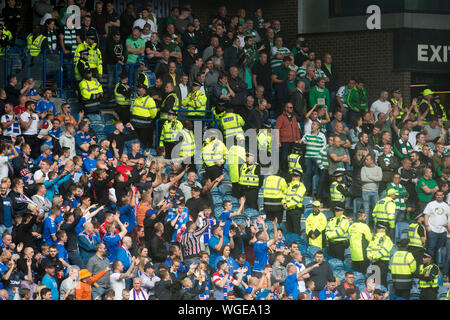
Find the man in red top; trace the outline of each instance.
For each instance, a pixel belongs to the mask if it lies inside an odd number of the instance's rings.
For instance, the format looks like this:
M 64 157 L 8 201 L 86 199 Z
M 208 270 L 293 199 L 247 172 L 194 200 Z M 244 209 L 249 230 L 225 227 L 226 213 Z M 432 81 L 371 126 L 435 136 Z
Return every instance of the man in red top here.
M 103 242 L 103 237 L 106 233 L 106 226 L 111 223 L 114 222 L 115 218 L 114 214 L 111 212 L 106 212 L 105 215 L 105 221 L 100 225 L 99 230 L 100 237 Z M 119 232 L 120 231 L 116 228 L 115 234 L 118 234 Z
M 127 165 L 128 161 L 128 155 L 124 153 L 125 154 L 122 154 L 120 158 L 121 164 L 117 166 L 116 171 L 117 173 L 121 173 L 124 178 L 124 182 L 127 182 L 129 178 L 130 175 L 131 177 L 131 172 L 133 169 L 134 168 Z
M 280 148 L 280 162 L 283 166 L 282 169 L 287 173 L 287 167 L 288 163 L 287 159 L 291 151 L 294 144 L 300 142 L 301 138 L 299 125 L 296 118 L 293 113 L 293 104 L 289 102 L 285 104 L 284 112 L 277 118 L 275 129 L 279 129 L 278 140 L 278 145 Z

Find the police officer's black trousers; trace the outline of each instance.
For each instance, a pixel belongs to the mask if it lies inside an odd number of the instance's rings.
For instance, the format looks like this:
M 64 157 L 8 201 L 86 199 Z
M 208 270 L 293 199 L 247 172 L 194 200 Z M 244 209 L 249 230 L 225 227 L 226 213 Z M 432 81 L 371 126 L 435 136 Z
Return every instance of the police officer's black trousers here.
M 240 194 L 240 186 L 238 182 L 234 182 L 236 183 L 232 183 L 232 188 L 231 195 L 236 198 L 239 198 Z
M 366 260 L 362 261 L 352 261 L 352 269 L 354 269 L 354 270 L 362 273 L 365 274 L 367 273 L 367 268 L 368 268 L 370 263 L 369 260 Z
M 219 177 L 223 172 L 223 166 L 214 165 L 212 166 L 206 166 L 205 170 L 206 174 L 211 180 L 212 181 Z
M 421 247 L 409 246 L 408 245 L 408 250 L 413 256 L 417 264 L 420 265 L 423 259 L 423 255 L 425 251 L 425 249 Z
M 300 225 L 301 216 L 303 212 L 303 208 L 298 208 L 300 209 L 288 210 L 287 209 L 286 216 L 286 223 L 287 231 L 293 233 L 297 233 L 295 234 L 301 235 L 301 223 Z
M 115 110 L 120 120 L 125 124 L 129 123 L 130 121 L 130 106 L 126 106 L 116 105 Z
M 164 145 L 165 153 L 165 159 L 168 159 L 177 158 L 177 156 L 173 157 L 172 156 L 172 151 L 177 143 L 173 142 L 164 142 L 163 145 Z
M 420 298 L 420 300 L 437 300 L 437 295 L 438 289 L 436 288 L 423 288 L 425 289 L 421 289 Z
M 410 298 L 410 293 L 411 289 L 397 289 L 394 285 L 394 294 L 399 297 L 401 297 L 407 300 L 411 299 Z
M 284 210 L 281 204 L 277 206 L 275 205 L 264 205 L 264 209 L 266 214 L 266 218 L 271 221 L 274 221 L 276 217 L 277 219 L 277 223 L 280 224 L 282 223 L 283 216 L 283 212 Z
M 330 240 L 328 247 L 327 253 L 328 255 L 341 260 L 344 260 L 345 252 L 345 250 L 347 246 L 347 241 L 339 241 L 331 242 Z
M 378 266 L 380 269 L 380 276 L 381 284 L 386 287 L 387 287 L 387 277 L 389 265 L 389 261 L 379 260 L 374 263 L 374 265 Z
M 258 210 L 258 203 L 259 187 L 253 188 L 255 187 L 248 187 L 240 185 L 240 197 L 245 196 L 246 198 L 246 203 L 247 207 L 248 207 Z
M 144 128 L 139 128 L 135 127 L 136 132 L 141 143 L 146 147 L 150 147 L 152 143 L 152 132 L 150 128 L 149 129 L 150 123 L 149 126 L 148 126 Z

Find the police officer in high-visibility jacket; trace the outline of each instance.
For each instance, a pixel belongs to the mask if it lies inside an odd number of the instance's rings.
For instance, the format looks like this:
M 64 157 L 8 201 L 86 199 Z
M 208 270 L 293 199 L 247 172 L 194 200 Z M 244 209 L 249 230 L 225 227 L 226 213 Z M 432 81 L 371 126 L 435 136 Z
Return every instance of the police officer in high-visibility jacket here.
M 423 264 L 420 265 L 419 273 L 418 274 L 420 294 L 420 300 L 436 300 L 439 288 L 438 279 L 440 271 L 438 266 L 432 263 L 432 256 L 428 253 L 425 252 L 423 256 Z
M 128 84 L 128 72 L 122 71 L 119 75 L 119 81 L 116 85 L 114 90 L 114 94 L 116 103 L 116 107 L 115 110 L 119 118 L 122 122 L 126 124 L 126 123 L 130 122 L 130 110 L 131 102 L 133 95 L 133 89 Z
M 156 105 L 155 101 L 147 93 L 147 87 L 144 85 L 140 85 L 137 92 L 138 96 L 132 103 L 131 108 L 131 123 L 135 129 L 137 133 L 139 139 L 146 147 L 150 147 L 152 143 L 152 134 L 153 120 L 156 116 L 158 111 Z
M 369 244 L 372 239 L 372 235 L 371 231 L 369 227 L 366 223 L 366 215 L 364 211 L 358 211 L 356 215 L 356 221 L 351 224 L 349 228 L 350 246 L 351 255 L 352 263 L 352 269 L 360 272 L 365 274 L 369 265 L 369 260 L 367 256 L 367 248 Z
M 195 138 L 192 131 L 193 127 L 192 121 L 188 120 L 183 120 L 183 129 L 179 132 L 177 137 L 179 146 L 179 158 L 183 158 L 183 162 L 187 165 L 194 163 L 195 147 Z M 195 170 L 195 165 L 191 167 Z
M 84 49 L 79 52 L 80 56 L 80 58 L 77 62 L 75 67 L 76 67 L 77 70 L 79 75 L 84 75 L 87 69 L 94 69 L 95 67 L 90 65 L 89 62 L 89 51 L 88 49 Z
M 416 262 L 413 256 L 407 249 L 409 240 L 407 239 L 402 239 L 398 244 L 398 250 L 393 254 L 391 258 L 389 267 L 391 272 L 394 290 L 394 294 L 407 300 L 409 300 L 410 296 L 410 291 L 412 287 L 413 278 L 416 272 L 417 266 Z
M 417 212 L 413 218 L 415 221 L 410 224 L 408 230 L 408 236 L 409 242 L 408 249 L 413 255 L 416 261 L 422 261 L 422 258 L 425 251 L 425 245 L 427 237 L 426 229 L 424 225 L 425 218 L 423 212 Z
M 264 180 L 263 185 L 263 189 L 264 209 L 268 220 L 272 221 L 276 218 L 281 223 L 282 221 L 284 208 L 283 207 L 282 202 L 287 186 L 285 179 L 278 175 L 275 174 L 267 176 Z
M 85 41 L 78 45 L 75 51 L 74 57 L 75 75 L 76 80 L 80 81 L 82 76 L 78 71 L 77 65 L 80 58 L 80 52 L 87 49 L 89 52 L 89 56 L 88 61 L 91 68 L 95 70 L 94 75 L 97 79 L 97 76 L 101 81 L 103 73 L 103 66 L 102 55 L 97 45 L 96 41 L 97 37 L 95 32 L 88 31 L 87 36 Z
M 6 73 L 4 69 L 5 61 L 5 57 L 6 51 L 10 49 L 10 47 L 14 45 L 12 33 L 2 24 L 0 24 L 0 88 L 2 88 L 5 86 L 4 81 L 4 76 L 2 76 Z
M 390 102 L 393 108 L 398 108 L 399 113 L 397 117 L 399 120 L 403 118 L 403 117 L 406 113 L 406 108 L 404 108 L 403 104 L 403 100 L 400 89 L 397 88 L 392 91 L 392 96 L 393 96 L 390 100 Z
M 138 86 L 143 84 L 144 85 L 148 88 L 154 86 L 155 79 L 155 75 L 150 69 L 149 65 L 145 62 L 143 60 L 140 62 L 139 71 L 140 71 L 137 77 L 137 83 L 136 83 Z
M 177 95 L 175 92 L 174 85 L 170 82 L 168 82 L 165 86 L 165 91 L 166 95 L 160 106 L 160 113 L 159 118 L 162 119 L 167 119 L 169 110 L 177 111 L 179 108 L 179 100 Z
M 240 170 L 241 166 L 245 163 L 246 159 L 246 154 L 244 138 L 243 136 L 241 137 L 237 136 L 233 145 L 229 148 L 227 158 L 228 170 L 229 168 L 230 181 L 232 184 L 232 190 L 231 192 L 234 197 L 238 198 L 240 193 L 239 188 L 239 178 Z
M 292 175 L 292 179 L 287 188 L 282 201 L 282 205 L 286 211 L 286 223 L 287 231 L 292 233 L 301 234 L 301 223 L 300 225 L 301 216 L 304 211 L 303 202 L 303 198 L 306 192 L 306 188 L 301 181 L 301 177 L 304 171 L 297 170 L 293 170 Z
M 306 233 L 308 237 L 308 244 L 316 246 L 323 249 L 324 243 L 324 233 L 326 229 L 327 224 L 327 220 L 326 216 L 322 213 L 320 209 L 321 205 L 319 201 L 315 200 L 312 205 L 313 211 L 306 219 Z
M 292 173 L 293 170 L 299 170 L 303 172 L 302 166 L 301 163 L 301 157 L 302 157 L 301 153 L 302 149 L 300 144 L 295 144 L 292 149 L 291 153 L 288 157 L 288 165 L 289 173 Z
M 367 255 L 369 259 L 372 263 L 380 268 L 380 274 L 381 284 L 387 288 L 387 275 L 389 266 L 390 254 L 393 247 L 393 243 L 389 236 L 386 233 L 386 225 L 382 223 L 378 223 L 376 227 L 376 233 L 373 239 L 369 244 L 367 251 Z
M 391 238 L 394 238 L 395 234 L 396 210 L 396 205 L 395 200 L 398 192 L 394 189 L 388 189 L 386 197 L 379 200 L 376 204 L 373 210 L 373 219 L 375 224 L 381 222 L 385 223 L 388 228 L 387 232 Z
M 44 41 L 46 40 L 46 36 L 40 33 L 40 29 L 41 30 L 39 25 L 34 25 L 32 29 L 32 33 L 27 36 L 27 54 L 32 57 L 38 57 L 41 52 L 41 51 L 45 49 Z
M 85 71 L 84 79 L 79 83 L 79 88 L 81 97 L 81 101 L 85 114 L 100 113 L 100 100 L 103 94 L 102 86 L 97 79 L 93 77 L 93 72 L 90 68 Z
M 334 209 L 335 217 L 331 218 L 328 222 L 325 233 L 328 241 L 328 247 L 327 254 L 340 260 L 344 260 L 345 256 L 345 250 L 348 246 L 349 243 L 348 238 L 348 230 L 350 225 L 348 218 L 344 214 L 344 208 L 335 205 Z
M 12 43 L 13 38 L 12 33 L 2 24 L 0 24 L 0 56 L 4 56 L 5 55 L 5 51 L 12 45 L 13 45 L 13 41 Z
M 331 200 L 332 208 L 336 206 L 340 207 L 345 208 L 345 201 L 346 197 L 351 197 L 350 193 L 345 186 L 343 182 L 343 176 L 345 175 L 345 171 L 341 170 L 336 170 L 333 174 L 332 179 L 333 181 L 330 186 L 330 196 Z
M 236 136 L 244 137 L 243 125 L 244 127 L 245 122 L 240 115 L 235 113 L 231 104 L 226 106 L 226 112 L 221 119 L 220 123 L 220 127 L 223 133 L 226 140 L 231 139 Z
M 216 105 L 216 106 L 212 108 L 214 119 L 219 120 L 219 121 L 222 119 L 226 112 L 225 108 L 225 104 L 227 104 L 223 101 L 219 101 Z
M 206 95 L 201 91 L 202 84 L 196 81 L 192 84 L 192 91 L 188 95 L 182 102 L 183 106 L 187 107 L 189 112 L 185 113 L 190 117 L 201 118 L 205 116 L 206 107 L 207 99 Z
M 448 121 L 447 111 L 445 107 L 441 104 L 441 98 L 439 94 L 435 94 L 434 97 L 434 101 L 438 107 L 439 108 L 442 110 L 442 120 L 444 123 Z
M 253 154 L 247 152 L 246 157 L 246 161 L 240 168 L 239 180 L 240 196 L 246 196 L 247 202 L 247 206 L 254 209 L 258 210 L 258 196 L 263 180 L 260 176 L 261 174 L 261 169 L 259 164 L 255 163 L 255 158 Z
M 271 157 L 272 147 L 272 139 L 271 130 L 272 126 L 270 122 L 265 122 L 263 126 L 264 126 L 264 128 L 259 130 L 259 132 L 257 136 L 257 141 L 259 153 L 262 154 L 260 153 L 267 155 L 267 157 Z M 269 163 L 266 165 L 268 166 L 271 164 Z
M 224 164 L 226 160 L 228 150 L 223 142 L 216 138 L 216 136 L 212 136 L 207 138 L 203 144 L 202 151 L 202 156 L 203 162 L 205 166 L 206 175 L 213 181 L 220 176 L 223 172 Z
M 173 149 L 177 142 L 176 138 L 178 133 L 183 129 L 183 125 L 180 121 L 176 119 L 176 112 L 173 110 L 168 110 L 168 120 L 165 121 L 161 131 L 160 141 L 159 142 L 159 146 L 164 146 L 166 155 L 165 156 L 166 159 L 172 159 L 171 154 Z

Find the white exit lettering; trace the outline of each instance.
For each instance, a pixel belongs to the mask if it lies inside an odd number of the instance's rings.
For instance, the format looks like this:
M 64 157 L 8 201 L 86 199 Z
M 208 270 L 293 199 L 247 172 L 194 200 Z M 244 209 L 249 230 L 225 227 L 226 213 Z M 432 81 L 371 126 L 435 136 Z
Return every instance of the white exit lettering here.
M 436 45 L 418 44 L 417 51 L 417 60 L 420 62 L 432 62 L 447 63 L 448 61 L 448 51 L 450 50 L 450 46 L 440 45 Z

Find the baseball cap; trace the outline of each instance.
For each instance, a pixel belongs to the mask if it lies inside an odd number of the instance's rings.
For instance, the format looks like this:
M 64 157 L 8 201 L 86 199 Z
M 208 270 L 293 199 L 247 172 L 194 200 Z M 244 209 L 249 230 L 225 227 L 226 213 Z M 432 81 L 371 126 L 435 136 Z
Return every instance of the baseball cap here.
M 335 177 L 344 176 L 345 172 L 342 170 L 337 170 L 333 173 L 333 177 Z
M 297 169 L 295 169 L 292 171 L 292 175 L 295 176 L 301 176 L 303 173 L 304 172 Z
M 202 189 L 202 188 L 197 186 L 193 186 L 192 188 L 191 186 L 191 190 L 195 191 L 199 191 L 199 193 Z
M 413 218 L 413 219 L 417 219 L 424 215 L 424 213 L 422 212 L 418 212 L 420 213 L 416 213 Z
M 376 228 L 379 229 L 386 229 L 387 228 L 385 224 L 383 223 L 377 223 Z
M 423 258 L 432 258 L 431 254 L 427 253 L 429 252 L 424 252 L 423 254 Z
M 342 207 L 336 206 L 334 207 L 334 211 L 344 211 L 344 209 Z
M 168 114 L 172 115 L 176 115 L 177 113 L 172 109 L 171 108 L 168 112 Z
M 124 71 L 123 71 L 119 74 L 119 78 L 122 79 L 128 78 L 128 73 Z
M 153 263 L 149 262 L 145 264 L 144 269 L 144 270 L 150 268 L 156 269 L 155 268 L 154 266 Z
M 203 85 L 197 81 L 195 81 L 195 83 L 194 81 L 192 86 L 197 86 L 201 87 Z
M 388 190 L 387 193 L 388 196 L 393 195 L 398 195 L 398 193 L 394 188 L 393 190 L 392 188 Z
M 312 203 L 312 206 L 320 207 L 321 205 L 320 201 L 316 200 Z
M 95 31 L 91 30 L 89 30 L 87 34 L 87 38 L 92 39 L 96 40 L 94 39 L 96 39 L 96 35 Z
M 422 94 L 423 94 L 423 96 L 431 95 L 435 93 L 433 91 L 429 89 L 425 89 Z

